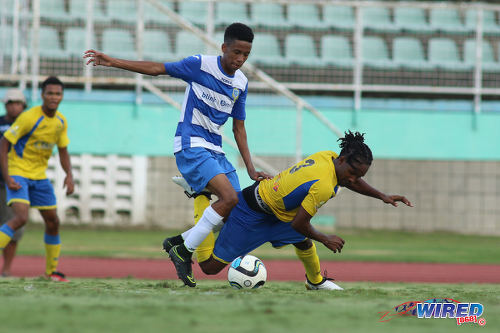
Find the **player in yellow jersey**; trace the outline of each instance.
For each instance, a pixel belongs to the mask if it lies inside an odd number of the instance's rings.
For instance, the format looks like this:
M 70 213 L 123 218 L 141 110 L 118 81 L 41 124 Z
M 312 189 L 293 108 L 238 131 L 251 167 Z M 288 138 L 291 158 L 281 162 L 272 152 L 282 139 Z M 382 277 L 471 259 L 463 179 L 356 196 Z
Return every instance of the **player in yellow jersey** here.
M 313 227 L 310 221 L 320 207 L 336 195 L 339 187 L 345 187 L 361 194 L 379 199 L 396 207 L 398 202 L 402 202 L 408 206 L 412 206 L 409 200 L 400 195 L 387 195 L 372 187 L 362 179 L 367 172 L 373 160 L 370 148 L 364 142 L 364 136 L 358 132 L 354 133 L 349 131 L 340 141 L 341 151 L 339 155 L 332 151 L 318 152 L 280 173 L 270 180 L 262 180 L 238 193 L 239 200 L 220 232 L 212 254 L 208 260 L 198 263 L 206 274 L 216 274 L 237 257 L 248 253 L 268 241 L 276 248 L 289 244 L 294 244 L 306 270 L 306 287 L 313 290 L 317 289 L 342 290 L 338 286 L 320 274 L 320 265 L 314 244 L 311 239 L 320 242 L 335 253 L 341 251 L 345 242 L 340 236 L 324 234 Z
M 34 107 L 22 113 L 5 133 L 0 142 L 0 165 L 6 185 L 7 195 L 7 204 L 11 206 L 15 216 L 0 227 L 0 249 L 4 248 L 10 241 L 15 231 L 25 225 L 28 219 L 28 211 L 30 206 L 38 209 L 45 223 L 45 233 L 44 237 L 46 252 L 46 266 L 45 277 L 54 281 L 69 281 L 57 269 L 61 246 L 59 234 L 59 219 L 56 212 L 56 199 L 53 188 L 45 173 L 54 146 L 58 147 L 60 162 L 62 167 L 66 174 L 64 182 L 68 195 L 74 192 L 74 185 L 69 154 L 67 148 L 69 141 L 67 134 L 67 122 L 64 116 L 58 111 L 58 107 L 63 98 L 63 84 L 57 77 L 49 77 L 42 84 L 42 105 Z

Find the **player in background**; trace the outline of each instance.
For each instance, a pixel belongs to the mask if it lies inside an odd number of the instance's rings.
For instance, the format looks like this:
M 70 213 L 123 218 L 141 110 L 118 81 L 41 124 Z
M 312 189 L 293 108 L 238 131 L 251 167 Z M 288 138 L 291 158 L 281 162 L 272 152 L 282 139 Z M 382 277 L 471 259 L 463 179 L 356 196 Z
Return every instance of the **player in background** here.
M 14 217 L 0 227 L 0 249 L 4 248 L 10 241 L 17 230 L 27 223 L 29 206 L 39 209 L 45 224 L 45 233 L 44 238 L 46 253 L 46 264 L 45 277 L 54 281 L 68 282 L 64 275 L 57 271 L 58 262 L 61 248 L 61 243 L 59 233 L 59 219 L 56 212 L 56 199 L 53 188 L 45 173 L 54 145 L 57 145 L 61 165 L 66 174 L 64 185 L 68 195 L 73 193 L 74 185 L 69 154 L 67 148 L 69 141 L 67 134 L 67 122 L 64 116 L 58 111 L 58 107 L 63 98 L 63 84 L 57 77 L 49 77 L 41 84 L 43 105 L 34 107 L 22 113 L 4 134 L 0 141 L 0 164 L 6 185 L 7 195 L 7 204 L 12 207 Z
M 313 259 L 303 262 L 306 272 L 306 288 L 311 289 L 343 289 L 320 274 L 320 264 L 313 240 L 320 242 L 335 253 L 341 251 L 345 242 L 340 236 L 323 234 L 311 225 L 310 220 L 322 205 L 335 196 L 340 186 L 364 195 L 379 199 L 396 207 L 398 202 L 402 202 L 406 205 L 412 207 L 411 201 L 400 195 L 388 195 L 377 190 L 363 180 L 372 162 L 372 154 L 370 149 L 364 142 L 364 134 L 349 132 L 340 140 L 341 151 L 339 155 L 332 151 L 323 151 L 314 154 L 277 175 L 273 179 L 257 182 L 238 193 L 239 200 L 237 206 L 232 210 L 217 239 L 213 253 L 208 260 L 198 263 L 206 274 L 216 274 L 237 257 L 248 253 L 266 242 L 271 242 L 274 247 L 280 247 L 292 243 L 298 251 L 308 252 Z
M 0 137 L 2 137 L 4 133 L 12 124 L 21 113 L 25 110 L 27 105 L 25 97 L 22 91 L 18 89 L 10 89 L 5 93 L 4 100 L 6 114 L 0 117 Z M 24 230 L 24 226 L 15 232 L 11 240 L 3 250 L 3 263 L 0 276 L 7 277 L 11 275 L 11 266 L 16 253 L 18 243 L 22 237 Z M 4 180 L 0 172 L 0 223 L 3 223 L 12 218 L 13 216 L 11 208 L 6 205 L 6 192 Z
M 113 58 L 95 50 L 87 50 L 83 58 L 90 58 L 87 64 L 118 68 L 138 73 L 155 76 L 165 74 L 184 80 L 187 84 L 181 115 L 174 138 L 174 152 L 178 169 L 190 186 L 200 193 L 205 187 L 217 196 L 218 200 L 210 205 L 208 198 L 202 195 L 195 200 L 195 214 L 201 216 L 195 226 L 182 234 L 172 238 L 172 246 L 169 250 L 169 255 L 175 266 L 178 276 L 186 285 L 194 287 L 196 283 L 192 273 L 192 254 L 197 249 L 213 249 L 214 239 L 212 230 L 220 226 L 238 201 L 237 191 L 241 190 L 235 169 L 227 159 L 222 149 L 221 127 L 225 124 L 229 117 L 233 118 L 233 131 L 234 137 L 250 178 L 254 181 L 272 177 L 264 172 L 257 172 L 252 162 L 247 142 L 247 137 L 244 121 L 246 117 L 245 106 L 249 81 L 240 69 L 247 59 L 250 53 L 254 36 L 252 29 L 241 23 L 234 23 L 225 28 L 222 56 L 194 55 L 177 62 L 163 63 L 144 61 L 133 61 Z

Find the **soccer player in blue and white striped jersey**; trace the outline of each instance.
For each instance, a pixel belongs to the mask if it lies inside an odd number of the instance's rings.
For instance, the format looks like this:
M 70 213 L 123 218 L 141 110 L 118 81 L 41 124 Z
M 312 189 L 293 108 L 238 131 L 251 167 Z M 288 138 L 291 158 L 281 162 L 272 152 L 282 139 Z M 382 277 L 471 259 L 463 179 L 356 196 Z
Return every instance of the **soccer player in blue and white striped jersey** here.
M 113 67 L 155 76 L 165 74 L 184 80 L 187 84 L 181 115 L 174 138 L 174 151 L 178 169 L 191 187 L 199 194 L 205 187 L 217 196 L 218 200 L 209 207 L 209 200 L 199 196 L 200 200 L 204 200 L 203 214 L 196 225 L 184 233 L 173 238 L 172 243 L 173 247 L 166 247 L 180 277 L 186 285 L 193 287 L 197 284 L 192 276 L 191 261 L 192 254 L 206 238 L 212 249 L 214 240 L 212 230 L 220 226 L 238 201 L 237 192 L 240 188 L 235 169 L 226 158 L 222 149 L 221 127 L 231 116 L 233 120 L 233 133 L 241 155 L 251 179 L 256 180 L 271 178 L 267 173 L 256 171 L 251 159 L 244 122 L 245 118 L 245 104 L 249 81 L 240 69 L 247 59 L 250 53 L 254 36 L 250 27 L 240 23 L 233 23 L 226 28 L 222 48 L 222 56 L 192 55 L 178 62 L 162 63 L 143 61 L 133 61 L 113 58 L 95 50 L 86 51 L 84 57 L 89 59 L 87 64 Z

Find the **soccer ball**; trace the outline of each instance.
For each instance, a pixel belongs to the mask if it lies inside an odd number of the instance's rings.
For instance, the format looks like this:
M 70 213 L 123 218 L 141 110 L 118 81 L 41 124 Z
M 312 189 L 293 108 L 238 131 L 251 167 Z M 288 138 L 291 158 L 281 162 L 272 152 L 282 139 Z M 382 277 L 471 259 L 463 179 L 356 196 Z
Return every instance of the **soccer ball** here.
M 246 256 L 241 256 L 235 259 L 231 264 L 228 271 L 228 281 L 233 288 L 240 289 L 255 289 L 261 287 L 266 281 L 267 275 L 267 271 L 262 261 L 256 257 L 251 255 L 244 255 Z

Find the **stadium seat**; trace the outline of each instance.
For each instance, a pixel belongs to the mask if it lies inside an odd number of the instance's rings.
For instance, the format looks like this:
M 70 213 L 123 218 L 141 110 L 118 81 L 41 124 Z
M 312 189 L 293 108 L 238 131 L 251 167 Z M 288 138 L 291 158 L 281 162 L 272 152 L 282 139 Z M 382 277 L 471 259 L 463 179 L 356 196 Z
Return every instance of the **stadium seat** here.
M 270 28 L 285 28 L 289 27 L 284 17 L 283 12 L 283 8 L 281 4 L 275 3 L 251 3 L 251 21 L 253 25 Z
M 110 55 L 115 57 L 134 60 L 137 56 L 135 49 L 135 45 L 131 34 L 127 30 L 111 28 L 111 29 L 104 30 L 102 37 L 102 46 L 103 52 Z
M 491 45 L 487 40 L 483 40 L 482 47 L 482 66 L 483 70 L 488 71 L 500 71 L 500 63 L 495 61 L 494 53 L 493 49 Z M 464 44 L 464 62 L 470 66 L 475 67 L 476 61 L 476 39 L 467 39 Z
M 497 23 L 495 16 L 495 12 L 491 10 L 483 10 L 483 32 L 487 34 L 500 34 L 500 27 Z M 473 9 L 466 11 L 465 22 L 466 28 L 470 31 L 476 31 L 477 15 L 477 11 Z
M 39 49 L 41 58 L 59 59 L 63 59 L 66 57 L 64 51 L 61 46 L 59 39 L 59 35 L 58 31 L 54 28 L 47 26 L 41 26 L 39 32 Z M 31 42 L 30 45 L 31 48 Z
M 137 20 L 137 12 L 136 1 L 132 1 L 128 0 L 125 1 L 121 0 L 107 0 L 107 17 L 113 20 L 130 24 L 135 24 Z
M 4 25 L 2 30 L 0 33 L 0 45 L 2 45 L 1 52 L 2 55 L 6 55 L 8 56 L 12 55 L 12 35 L 13 31 L 11 26 L 9 25 Z
M 380 31 L 394 31 L 398 30 L 397 28 L 391 20 L 389 8 L 377 7 L 362 7 L 363 22 L 363 26 L 368 29 Z
M 350 30 L 354 28 L 355 22 L 354 11 L 353 7 L 343 6 L 325 5 L 323 8 L 323 21 L 326 26 L 329 27 L 342 30 Z
M 316 66 L 320 61 L 319 57 L 317 56 L 313 38 L 311 36 L 304 34 L 292 34 L 287 35 L 285 39 L 285 59 L 288 64 L 293 64 L 303 66 Z
M 190 32 L 185 31 L 181 31 L 176 34 L 175 49 L 175 55 L 176 61 L 193 55 L 200 54 L 205 54 L 206 50 L 206 47 L 204 42 L 196 36 Z
M 179 15 L 180 15 L 192 23 L 202 26 L 206 25 L 207 15 L 207 10 L 208 10 L 206 2 L 186 1 L 181 1 L 178 3 L 179 7 Z
M 393 42 L 393 61 L 398 65 L 405 69 L 420 70 L 428 70 L 433 68 L 433 65 L 426 61 L 424 52 L 421 41 L 419 39 L 411 37 L 396 37 Z
M 76 27 L 72 27 L 65 30 L 64 45 L 64 53 L 69 57 L 75 57 L 82 58 L 83 52 L 87 49 L 86 44 L 86 32 L 85 28 Z M 90 47 L 95 49 L 98 47 L 95 43 L 95 39 L 94 34 L 91 34 L 91 38 Z
M 249 24 L 250 20 L 249 16 L 247 12 L 247 7 L 246 3 L 222 2 L 217 2 L 215 10 L 215 23 L 218 25 L 222 25 L 226 26 L 234 22 L 239 22 Z
M 294 27 L 314 29 L 326 28 L 326 26 L 320 19 L 319 9 L 317 5 L 313 4 L 288 4 L 288 17 L 287 21 L 289 25 Z
M 462 33 L 467 30 L 462 22 L 458 11 L 454 9 L 440 8 L 435 9 L 430 9 L 430 26 L 435 30 L 453 33 Z
M 457 46 L 453 40 L 448 38 L 431 38 L 429 41 L 429 48 L 428 46 L 429 57 L 428 58 L 430 63 L 442 69 L 449 70 L 463 70 L 472 69 L 471 65 L 465 64 L 461 59 L 458 51 Z
M 165 31 L 161 30 L 145 30 L 143 36 L 143 59 L 148 60 L 163 62 L 175 60 L 175 56 L 172 50 L 171 45 L 170 39 L 168 35 Z
M 143 2 L 144 6 L 144 22 L 149 23 L 167 25 L 175 25 L 169 18 L 169 17 L 147 1 Z M 169 1 L 161 1 L 161 4 L 173 10 L 174 8 L 174 3 Z
M 391 61 L 386 43 L 383 38 L 376 36 L 368 36 L 363 38 L 362 42 L 362 52 L 363 64 L 368 67 L 388 69 L 393 69 L 397 67 L 397 64 Z
M 87 2 L 79 0 L 71 0 L 69 3 L 69 8 L 70 18 L 73 20 L 77 19 L 82 20 L 86 20 L 87 16 Z M 93 20 L 96 22 L 100 22 L 107 21 L 107 19 L 100 2 L 94 0 L 93 15 Z
M 40 3 L 40 15 L 41 19 L 62 23 L 69 22 L 71 21 L 71 19 L 66 11 L 65 6 L 64 0 L 45 0 Z
M 320 54 L 321 62 L 325 65 L 331 65 L 344 68 L 352 68 L 354 62 L 350 43 L 347 37 L 344 36 L 326 35 L 321 38 L 321 56 Z
M 403 7 L 398 7 L 394 9 L 394 17 L 395 25 L 399 30 L 403 30 L 415 32 L 429 32 L 433 29 L 429 25 L 426 19 L 425 10 L 421 8 Z
M 281 54 L 280 49 L 279 43 L 277 38 L 274 34 L 268 33 L 256 33 L 252 45 L 252 50 L 250 55 L 249 60 L 258 64 L 266 65 L 271 66 L 275 66 L 282 65 L 284 60 Z

